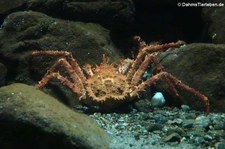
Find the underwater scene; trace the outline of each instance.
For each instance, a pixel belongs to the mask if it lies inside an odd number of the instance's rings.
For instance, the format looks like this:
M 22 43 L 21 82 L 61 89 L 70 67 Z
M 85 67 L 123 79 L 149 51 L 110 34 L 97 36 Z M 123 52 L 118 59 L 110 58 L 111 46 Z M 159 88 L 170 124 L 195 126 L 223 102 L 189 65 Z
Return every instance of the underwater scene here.
M 0 0 L 0 149 L 225 149 L 225 0 L 182 0 L 81 0 Z

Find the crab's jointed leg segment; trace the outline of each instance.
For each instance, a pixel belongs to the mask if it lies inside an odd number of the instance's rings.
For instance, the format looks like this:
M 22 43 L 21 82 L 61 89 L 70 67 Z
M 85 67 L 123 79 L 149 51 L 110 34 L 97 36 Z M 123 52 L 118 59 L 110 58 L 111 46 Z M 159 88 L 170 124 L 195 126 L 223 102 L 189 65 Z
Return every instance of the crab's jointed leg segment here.
M 53 72 L 48 74 L 40 81 L 39 80 L 39 84 L 36 86 L 39 88 L 41 88 L 45 86 L 48 82 L 50 80 L 54 78 L 58 79 L 61 83 L 71 89 L 71 90 L 81 96 L 79 97 L 82 98 L 83 98 L 83 95 L 81 93 L 81 89 L 76 85 L 65 77 L 64 77 L 57 72 Z
M 85 78 L 84 74 L 82 70 L 75 59 L 73 58 L 71 52 L 70 54 L 70 58 L 69 56 L 68 61 L 71 66 L 74 70 L 77 75 L 79 76 L 83 83 L 84 82 L 86 81 L 86 76 Z
M 137 86 L 139 83 L 139 82 L 141 79 L 144 73 L 149 65 L 153 60 L 153 56 L 147 55 L 146 56 L 144 60 L 141 64 L 137 70 L 134 74 L 131 81 L 131 85 L 133 86 Z
M 179 95 L 176 89 L 175 90 L 175 86 L 171 80 L 169 78 L 165 77 L 164 79 L 168 85 L 169 86 L 168 89 L 172 96 L 173 95 L 179 96 Z M 164 68 L 160 63 L 154 56 L 153 58 L 153 62 L 155 63 L 156 67 L 156 73 L 165 72 L 165 69 Z
M 38 50 L 34 51 L 33 50 L 32 55 L 35 56 L 47 55 L 58 56 L 65 57 L 71 55 L 71 53 L 66 51 L 54 51 L 50 50 L 44 51 L 36 51 Z
M 138 69 L 135 73 L 131 81 L 131 85 L 132 87 L 136 87 L 139 83 L 143 75 L 150 63 L 154 62 L 156 66 L 156 71 L 157 69 L 156 73 L 158 73 L 164 71 L 164 68 L 155 57 L 156 56 L 150 55 L 152 54 L 147 54 L 144 60 Z M 172 82 L 166 77 L 162 79 L 166 79 L 165 80 L 169 86 L 169 90 L 172 94 L 177 95 L 178 95 L 177 91 L 174 86 Z
M 155 83 L 160 79 L 163 78 L 167 78 L 175 85 L 181 88 L 182 89 L 187 91 L 193 94 L 198 97 L 199 97 L 199 99 L 205 103 L 206 111 L 207 115 L 209 112 L 209 101 L 207 97 L 199 92 L 199 91 L 196 90 L 183 83 L 172 75 L 172 74 L 165 72 L 161 72 L 157 74 L 148 79 L 136 87 L 136 89 L 131 92 L 130 96 L 133 97 L 138 96 L 138 93 L 145 90 L 148 87 Z
M 75 60 L 72 56 L 72 54 L 66 51 L 35 51 L 31 54 L 36 55 L 53 55 L 66 56 L 70 56 L 66 58 L 70 59 L 68 61 L 64 58 L 59 59 L 47 72 L 40 82 L 39 83 L 37 87 L 39 88 L 43 88 L 48 82 L 50 80 L 53 78 L 56 78 L 60 80 L 61 82 L 64 81 L 64 85 L 68 86 L 70 88 L 81 97 L 85 97 L 86 93 L 86 91 L 83 83 L 84 81 L 82 80 L 86 80 L 85 76 L 84 76 L 82 71 L 79 66 Z M 70 76 L 70 77 L 72 80 L 72 82 L 68 79 L 64 77 L 62 77 L 59 73 L 55 72 L 56 68 L 57 67 L 61 65 L 63 67 Z
M 73 57 L 71 52 L 65 51 L 55 51 L 49 50 L 47 51 L 33 51 L 32 54 L 34 56 L 48 55 L 57 56 L 65 57 L 68 61 L 74 70 L 77 74 L 77 76 L 78 74 L 83 82 L 84 80 L 85 82 L 86 78 L 84 75 L 82 70 L 75 59 Z
M 144 60 L 144 59 L 147 54 L 151 54 L 152 56 L 156 56 L 157 52 L 160 52 L 165 51 L 170 48 L 178 48 L 185 43 L 182 41 L 173 42 L 165 44 L 150 44 L 148 45 L 137 36 L 135 39 L 139 44 L 139 52 L 131 68 L 128 72 L 127 76 L 127 80 L 129 83 L 132 79 L 135 73 L 138 69 L 141 64 Z

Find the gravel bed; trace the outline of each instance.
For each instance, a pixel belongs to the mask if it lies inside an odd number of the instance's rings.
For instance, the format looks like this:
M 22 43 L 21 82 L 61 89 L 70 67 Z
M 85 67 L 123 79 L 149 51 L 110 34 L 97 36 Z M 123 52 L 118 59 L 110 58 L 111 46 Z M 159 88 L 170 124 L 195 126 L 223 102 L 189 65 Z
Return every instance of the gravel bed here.
M 205 113 L 192 110 L 191 111 L 189 106 L 183 105 L 181 109 L 175 108 L 172 109 L 167 107 L 161 108 L 155 108 L 153 112 L 146 113 L 135 110 L 127 114 L 114 113 L 106 114 L 96 113 L 88 115 L 93 119 L 110 135 L 111 139 L 110 149 L 150 149 L 163 148 L 196 149 L 200 149 L 204 148 L 211 149 L 225 149 L 225 114 L 213 113 L 206 115 Z

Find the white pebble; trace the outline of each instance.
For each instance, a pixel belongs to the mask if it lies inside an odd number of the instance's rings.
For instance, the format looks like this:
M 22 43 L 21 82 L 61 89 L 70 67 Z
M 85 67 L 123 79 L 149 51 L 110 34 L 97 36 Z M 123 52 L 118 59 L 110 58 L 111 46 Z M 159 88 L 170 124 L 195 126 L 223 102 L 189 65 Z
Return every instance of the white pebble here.
M 161 106 L 165 104 L 165 99 L 162 93 L 160 92 L 156 92 L 154 96 L 153 95 L 151 102 L 152 100 L 152 105 L 156 107 L 157 107 Z

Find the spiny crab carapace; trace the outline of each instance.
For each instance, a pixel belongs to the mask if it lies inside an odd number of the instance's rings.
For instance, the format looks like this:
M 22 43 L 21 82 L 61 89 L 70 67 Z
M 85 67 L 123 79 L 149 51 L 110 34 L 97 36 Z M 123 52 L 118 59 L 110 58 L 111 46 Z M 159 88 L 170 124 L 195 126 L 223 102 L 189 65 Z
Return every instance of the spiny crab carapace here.
M 134 99 L 142 92 L 143 92 L 149 87 L 160 79 L 163 79 L 169 86 L 169 91 L 176 95 L 178 95 L 176 87 L 178 87 L 191 93 L 198 97 L 201 101 L 205 103 L 206 111 L 208 114 L 209 110 L 209 102 L 207 97 L 198 91 L 194 89 L 183 83 L 171 74 L 165 71 L 162 65 L 157 61 L 156 56 L 159 52 L 167 51 L 165 50 L 170 49 L 174 49 L 184 45 L 184 41 L 180 41 L 164 44 L 147 44 L 143 41 L 137 35 L 134 39 L 138 42 L 139 46 L 139 52 L 137 56 L 134 60 L 130 59 L 125 59 L 121 61 L 119 65 L 116 66 L 108 63 L 105 55 L 103 55 L 103 59 L 102 63 L 94 68 L 90 64 L 86 64 L 82 69 L 77 62 L 70 52 L 64 51 L 33 51 L 32 54 L 34 56 L 46 55 L 55 56 L 59 56 L 61 57 L 47 72 L 43 78 L 39 82 L 37 86 L 39 88 L 43 88 L 50 80 L 54 78 L 59 80 L 62 84 L 70 89 L 79 96 L 80 101 L 88 105 L 97 105 L 104 109 L 110 110 L 110 109 L 115 107 L 122 103 L 130 101 Z M 153 62 L 156 66 L 157 73 L 146 80 L 142 82 L 142 77 L 148 66 L 152 64 Z M 62 66 L 69 75 L 69 77 L 64 76 L 57 70 L 58 66 Z

